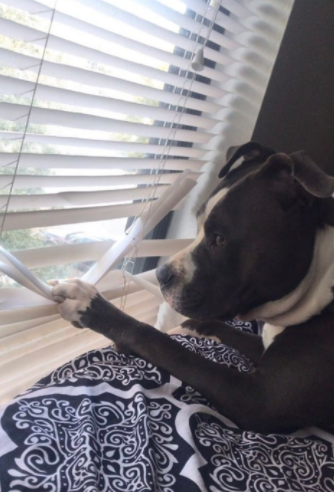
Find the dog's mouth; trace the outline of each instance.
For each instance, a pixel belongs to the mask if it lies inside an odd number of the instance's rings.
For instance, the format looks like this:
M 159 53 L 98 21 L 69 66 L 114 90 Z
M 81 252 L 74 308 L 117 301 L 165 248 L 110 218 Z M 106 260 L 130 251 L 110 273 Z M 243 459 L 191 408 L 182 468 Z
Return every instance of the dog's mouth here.
M 167 303 L 176 311 L 186 317 L 199 320 L 200 321 L 214 319 L 228 320 L 233 318 L 234 316 L 230 310 L 222 310 L 223 305 L 215 306 L 209 302 L 203 293 L 193 290 L 178 291 L 173 289 L 167 289 L 162 287 L 161 291 Z
M 199 311 L 200 312 L 205 300 L 204 294 L 194 290 L 180 291 L 177 289 L 169 289 L 162 287 L 161 291 L 167 303 L 176 311 L 185 316 L 189 317 L 194 313 Z

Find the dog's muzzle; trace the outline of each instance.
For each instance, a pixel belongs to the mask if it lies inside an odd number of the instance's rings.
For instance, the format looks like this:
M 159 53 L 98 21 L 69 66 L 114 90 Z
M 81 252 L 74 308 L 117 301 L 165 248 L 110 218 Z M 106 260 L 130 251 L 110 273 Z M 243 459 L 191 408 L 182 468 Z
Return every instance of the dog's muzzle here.
M 156 275 L 159 282 L 161 291 L 165 299 L 170 306 L 177 311 L 186 316 L 189 316 L 197 310 L 202 303 L 204 298 L 203 294 L 195 289 L 189 284 L 184 282 L 184 277 L 181 270 L 177 270 L 173 268 L 173 264 L 168 263 L 156 269 Z

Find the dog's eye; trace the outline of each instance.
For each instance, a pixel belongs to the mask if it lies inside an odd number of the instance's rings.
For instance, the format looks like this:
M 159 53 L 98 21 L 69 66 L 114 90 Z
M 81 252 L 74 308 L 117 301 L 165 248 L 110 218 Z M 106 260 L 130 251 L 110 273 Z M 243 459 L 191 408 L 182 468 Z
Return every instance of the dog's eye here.
M 227 241 L 226 237 L 220 234 L 216 234 L 214 239 L 215 245 L 220 247 L 225 245 Z

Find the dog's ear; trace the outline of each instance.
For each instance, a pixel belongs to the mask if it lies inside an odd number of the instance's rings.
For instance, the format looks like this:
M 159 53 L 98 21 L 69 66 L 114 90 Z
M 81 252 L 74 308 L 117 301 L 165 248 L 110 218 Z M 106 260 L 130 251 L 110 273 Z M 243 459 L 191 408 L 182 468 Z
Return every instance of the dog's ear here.
M 290 156 L 293 163 L 294 173 L 295 178 L 303 187 L 307 192 L 316 197 L 321 198 L 321 218 L 323 222 L 331 226 L 334 226 L 334 200 L 332 196 L 334 192 L 334 178 L 328 175 L 319 168 L 315 162 L 303 151 L 292 153 Z
M 298 187 L 295 186 L 296 196 L 299 202 L 305 205 L 309 205 L 314 202 L 315 198 L 321 198 L 321 217 L 324 223 L 334 226 L 334 200 L 332 196 L 334 192 L 334 178 L 328 175 L 320 169 L 318 165 L 303 151 L 299 151 L 290 155 L 282 154 L 276 154 L 270 157 L 260 170 L 259 174 L 280 181 L 278 182 L 291 185 L 293 182 L 298 183 Z
M 328 175 L 320 169 L 316 163 L 303 151 L 299 151 L 289 155 L 280 153 L 270 156 L 266 163 L 262 167 L 259 172 L 263 175 L 265 174 L 272 177 L 279 176 L 287 178 L 296 180 L 306 191 L 315 197 L 322 198 L 329 198 L 334 192 L 334 178 Z
M 231 147 L 227 150 L 226 157 L 227 161 L 217 177 L 222 178 L 227 175 L 233 165 L 238 159 L 242 157 L 244 158 L 244 162 L 248 162 L 252 161 L 257 162 L 264 162 L 271 155 L 275 153 L 272 149 L 267 148 L 256 142 L 251 141 L 240 146 Z
M 328 175 L 320 169 L 316 163 L 303 151 L 298 151 L 289 156 L 293 163 L 293 173 L 296 180 L 310 193 L 314 196 L 321 198 L 326 198 L 331 196 L 334 192 L 334 178 Z

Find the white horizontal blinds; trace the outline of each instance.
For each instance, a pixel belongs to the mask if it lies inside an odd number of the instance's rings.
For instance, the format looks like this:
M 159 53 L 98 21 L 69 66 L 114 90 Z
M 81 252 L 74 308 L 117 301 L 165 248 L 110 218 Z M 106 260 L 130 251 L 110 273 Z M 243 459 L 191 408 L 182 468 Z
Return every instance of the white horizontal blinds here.
M 164 174 L 156 185 L 156 176 L 149 173 L 133 176 L 137 169 L 159 170 L 162 161 L 147 158 L 147 154 L 164 155 L 165 140 L 173 137 L 173 144 L 169 146 L 165 171 L 179 171 L 194 164 L 194 171 L 201 167 L 206 151 L 192 145 L 204 143 L 209 150 L 217 120 L 208 116 L 183 114 L 182 124 L 191 126 L 192 130 L 176 129 L 171 132 L 170 125 L 178 119 L 180 107 L 210 114 L 217 112 L 221 106 L 209 101 L 208 97 L 222 98 L 226 93 L 220 86 L 188 78 L 189 60 L 175 54 L 175 45 L 187 49 L 194 48 L 198 43 L 180 34 L 180 27 L 196 28 L 196 35 L 208 36 L 208 26 L 155 2 L 139 5 L 147 14 L 130 13 L 127 3 L 123 6 L 100 2 L 80 2 L 79 16 L 75 1 L 71 8 L 64 2 L 16 0 L 3 3 L 9 6 L 0 19 L 0 30 L 6 40 L 0 50 L 0 63 L 4 64 L 0 77 L 0 90 L 4 95 L 0 108 L 1 119 L 12 123 L 0 135 L 5 150 L 13 150 L 12 160 L 9 152 L 5 152 L 0 164 L 0 188 L 9 189 L 12 178 L 11 170 L 20 159 L 20 176 L 15 177 L 12 196 L 6 207 L 6 193 L 0 199 L 0 207 L 6 208 L 7 219 L 0 213 L 4 231 L 71 224 L 122 218 L 139 213 L 139 204 L 123 204 L 128 201 L 159 197 L 174 178 L 173 174 Z M 100 169 L 98 161 L 102 152 L 112 158 L 106 170 L 119 169 L 132 173 L 125 176 L 93 176 L 84 172 Z M 224 55 L 210 48 L 207 53 L 222 64 L 231 62 Z M 179 90 L 190 88 L 195 92 L 201 94 L 203 98 L 180 97 Z M 229 76 L 210 68 L 204 72 L 222 82 Z M 25 174 L 28 165 L 37 169 L 51 170 L 47 177 L 36 171 L 32 177 Z M 219 34 L 219 39 L 225 47 L 234 48 L 238 46 L 233 40 Z M 70 169 L 71 164 L 75 171 L 82 169 L 82 177 L 76 172 L 62 176 L 61 169 Z M 101 22 L 106 19 L 123 23 L 127 29 L 113 29 L 114 22 Z M 181 67 L 178 72 L 170 71 L 167 61 Z M 40 151 L 34 162 L 31 152 L 37 145 Z M 43 193 L 26 193 L 33 187 L 42 188 Z M 24 137 L 24 146 L 19 156 L 15 152 Z M 204 2 L 200 9 L 203 15 L 209 8 Z M 157 48 L 151 38 L 147 40 L 147 33 L 153 38 L 158 36 Z M 155 20 L 155 13 L 160 16 L 165 26 Z M 139 32 L 136 40 L 132 34 L 133 28 Z M 139 185 L 145 185 L 147 189 L 131 189 Z M 91 192 L 85 189 L 93 186 L 99 190 Z M 166 84 L 174 86 L 175 90 L 166 90 Z M 153 121 L 161 121 L 165 124 L 155 125 Z M 139 159 L 132 159 L 131 154 L 137 154 Z M 190 145 L 178 145 L 178 141 Z M 177 23 L 171 28 L 169 22 Z M 77 207 L 85 207 L 84 212 Z
M 125 71 L 135 72 L 136 74 L 169 83 L 178 87 L 182 87 L 184 82 L 182 77 L 137 63 L 129 61 L 110 55 L 101 52 L 73 42 L 65 40 L 56 36 L 49 35 L 48 48 L 63 52 L 67 54 L 71 54 L 77 57 L 84 57 L 97 63 L 107 64 Z M 8 20 L 0 19 L 0 30 L 5 35 L 10 35 L 15 28 L 16 38 L 21 41 L 32 42 L 45 33 L 42 31 L 21 26 Z M 207 95 L 218 97 L 222 96 L 226 93 L 221 89 L 209 86 L 205 84 L 195 81 L 192 86 L 194 91 Z M 118 82 L 112 80 L 111 84 Z
M 142 43 L 139 41 L 110 31 L 110 29 L 105 29 L 77 18 L 78 12 L 67 14 L 57 11 L 54 19 L 64 25 L 75 28 L 89 34 L 94 35 L 106 41 L 113 42 L 127 49 L 132 49 L 142 56 L 149 57 L 171 65 L 177 66 L 188 71 L 189 66 L 188 60 L 179 56 L 172 52 L 165 51 L 154 46 Z M 205 67 L 202 74 L 214 80 L 225 80 L 225 75 L 217 72 L 209 67 Z M 28 2 L 18 1 L 14 0 L 10 5 L 26 10 L 28 6 Z M 29 4 L 29 11 L 38 13 L 41 7 L 39 3 L 31 1 Z M 221 55 L 221 59 L 224 59 L 226 64 L 231 61 L 227 56 Z M 201 0 L 200 12 L 203 10 L 203 4 Z

